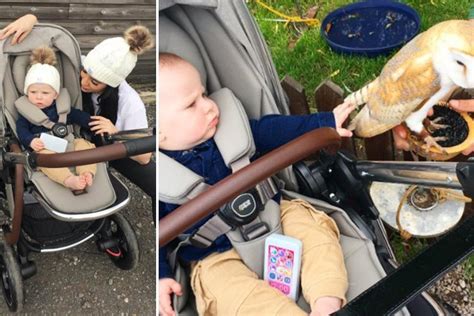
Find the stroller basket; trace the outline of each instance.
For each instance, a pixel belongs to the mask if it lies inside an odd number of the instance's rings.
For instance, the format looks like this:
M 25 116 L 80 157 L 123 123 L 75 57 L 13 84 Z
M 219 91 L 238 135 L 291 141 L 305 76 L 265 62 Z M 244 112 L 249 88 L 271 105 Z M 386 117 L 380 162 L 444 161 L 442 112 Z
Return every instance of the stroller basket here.
M 68 244 L 70 240 L 72 240 L 90 235 L 88 231 L 90 226 L 95 222 L 93 221 L 79 222 L 67 222 L 58 220 L 52 217 L 38 202 L 34 204 L 29 204 L 24 207 L 23 223 L 22 228 L 27 240 L 38 243 L 48 248 L 61 243 Z

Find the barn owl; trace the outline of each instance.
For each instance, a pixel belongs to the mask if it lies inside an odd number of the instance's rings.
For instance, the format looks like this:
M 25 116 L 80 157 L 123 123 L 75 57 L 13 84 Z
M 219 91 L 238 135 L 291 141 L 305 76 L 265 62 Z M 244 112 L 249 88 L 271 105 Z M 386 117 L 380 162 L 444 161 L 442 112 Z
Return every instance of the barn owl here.
M 371 137 L 382 133 L 404 122 L 410 130 L 425 137 L 425 142 L 430 146 L 438 146 L 436 140 L 424 131 L 423 121 L 432 107 L 440 101 L 445 99 L 456 87 L 469 88 L 474 88 L 474 21 L 456 20 L 449 20 L 433 26 L 410 41 L 395 55 L 389 60 L 378 77 L 370 83 L 347 97 L 346 101 L 357 105 L 366 104 L 352 121 L 349 128 L 355 130 L 355 134 L 361 137 Z

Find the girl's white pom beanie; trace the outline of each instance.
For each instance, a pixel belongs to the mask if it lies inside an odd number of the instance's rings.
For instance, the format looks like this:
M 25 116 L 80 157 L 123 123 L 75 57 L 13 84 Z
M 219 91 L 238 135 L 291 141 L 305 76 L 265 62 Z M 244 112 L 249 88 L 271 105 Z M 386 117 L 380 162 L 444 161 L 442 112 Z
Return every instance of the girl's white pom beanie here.
M 96 80 L 115 88 L 120 85 L 135 67 L 137 60 L 137 54 L 130 50 L 130 46 L 123 37 L 115 37 L 103 41 L 88 53 L 83 62 L 84 70 L 92 77 Z

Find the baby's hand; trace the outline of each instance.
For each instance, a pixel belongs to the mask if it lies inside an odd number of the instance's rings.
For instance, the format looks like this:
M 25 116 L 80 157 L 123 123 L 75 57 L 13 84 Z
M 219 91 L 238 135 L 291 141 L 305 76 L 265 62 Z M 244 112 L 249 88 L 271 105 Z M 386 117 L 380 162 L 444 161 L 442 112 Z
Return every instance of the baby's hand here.
M 342 304 L 342 300 L 340 298 L 329 296 L 325 296 L 317 299 L 311 306 L 311 311 L 310 316 L 326 316 L 337 311 L 341 308 Z
M 39 138 L 35 138 L 31 141 L 30 146 L 34 151 L 39 151 L 45 148 L 43 141 Z
M 347 102 L 344 102 L 333 109 L 333 113 L 335 118 L 336 125 L 336 129 L 340 136 L 343 137 L 351 137 L 353 133 L 349 130 L 342 127 L 342 126 L 344 122 L 348 117 L 351 112 L 355 109 L 355 105 L 353 105 Z
M 181 285 L 172 278 L 164 278 L 159 280 L 159 314 L 166 316 L 172 316 L 176 315 L 172 307 L 171 302 L 171 294 L 174 294 L 180 296 L 182 295 Z

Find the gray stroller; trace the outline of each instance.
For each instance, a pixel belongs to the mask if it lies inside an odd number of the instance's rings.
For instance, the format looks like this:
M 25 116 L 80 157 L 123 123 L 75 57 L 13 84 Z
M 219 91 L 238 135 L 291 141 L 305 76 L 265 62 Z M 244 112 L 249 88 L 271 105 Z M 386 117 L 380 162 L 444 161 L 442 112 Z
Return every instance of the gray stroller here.
M 0 163 L 2 178 L 0 182 L 0 194 L 2 201 L 2 209 L 6 216 L 2 228 L 4 237 L 0 245 L 0 268 L 2 287 L 6 303 L 11 311 L 20 311 L 23 304 L 23 281 L 36 273 L 35 263 L 27 258 L 30 252 L 53 252 L 65 250 L 92 239 L 96 242 L 98 249 L 110 258 L 117 267 L 124 270 L 133 269 L 139 261 L 139 249 L 135 233 L 128 220 L 117 212 L 126 207 L 130 200 L 129 192 L 125 185 L 109 172 L 106 163 L 98 163 L 94 183 L 83 195 L 74 195 L 71 191 L 52 181 L 34 168 L 38 163 L 36 155 L 21 148 L 17 141 L 15 124 L 20 110 L 22 115 L 28 117 L 28 111 L 15 106 L 15 101 L 21 96 L 31 50 L 42 45 L 48 45 L 55 50 L 58 62 L 57 67 L 60 73 L 62 90 L 58 101 L 77 108 L 82 109 L 81 93 L 79 77 L 81 62 L 81 53 L 78 43 L 70 33 L 61 27 L 50 24 L 37 24 L 31 34 L 20 44 L 11 47 L 9 40 L 0 41 L 0 103 L 2 114 L 0 121 L 0 141 L 3 158 Z M 82 133 L 78 128 L 70 126 L 70 132 L 78 136 Z M 103 154 L 101 162 L 107 159 L 107 154 Z M 103 153 L 102 147 L 94 150 Z M 66 153 L 61 155 L 73 155 L 76 153 Z M 54 159 L 55 154 L 45 160 Z M 41 125 L 41 119 L 34 124 Z
M 240 100 L 248 118 L 257 118 L 269 114 L 289 114 L 288 100 L 281 86 L 269 52 L 258 28 L 243 0 L 215 1 L 203 1 L 165 0 L 159 2 L 159 24 L 160 52 L 174 53 L 190 62 L 197 68 L 211 98 L 228 88 Z M 375 208 L 370 206 L 360 182 L 345 182 L 346 177 L 352 176 L 351 169 L 344 164 L 351 159 L 338 153 L 337 158 L 333 155 L 318 167 L 321 174 L 339 180 L 333 184 L 340 189 L 333 196 L 327 196 L 304 189 L 310 177 L 315 175 L 317 171 L 303 173 L 297 168 L 276 169 L 280 181 L 284 182 L 286 197 L 306 199 L 317 208 L 326 212 L 336 221 L 341 232 L 341 240 L 350 286 L 346 294 L 349 302 L 395 270 L 398 265 L 388 240 L 387 234 Z M 193 224 L 221 206 L 216 200 L 217 192 L 223 192 L 219 184 L 203 189 L 203 179 L 190 174 L 168 161 L 167 157 L 160 154 L 160 200 L 182 205 L 178 210 L 160 220 L 160 246 L 168 243 Z M 425 292 L 413 293 L 409 305 L 404 301 L 403 307 L 392 311 L 398 315 L 445 315 L 444 308 Z M 175 271 L 175 277 L 185 288 L 183 296 L 174 298 L 174 307 L 179 315 L 195 315 L 196 311 L 193 296 L 189 286 L 189 268 L 173 260 L 171 264 Z M 349 187 L 359 189 L 355 207 L 339 208 L 345 204 L 337 198 L 339 193 L 349 191 Z M 251 169 L 254 173 L 243 173 L 250 165 L 222 181 L 222 187 L 233 189 L 239 182 L 230 182 L 231 178 L 247 181 L 246 175 L 260 174 L 258 168 Z M 240 253 L 243 260 L 251 268 L 261 269 L 263 258 L 254 253 L 262 253 L 252 248 L 255 252 L 249 251 Z M 237 106 L 234 102 L 224 98 L 216 102 L 220 108 Z M 225 203 L 230 201 L 241 192 L 234 191 L 218 201 Z M 308 305 L 301 296 L 297 304 L 308 311 Z M 323 176 L 310 180 L 322 185 Z M 372 314 L 369 303 L 365 315 Z M 335 175 L 335 170 L 342 170 L 342 176 Z M 256 185 L 264 176 L 253 182 L 245 182 Z M 244 155 L 251 156 L 250 148 Z M 330 133 L 326 137 L 330 139 L 335 135 Z M 230 142 L 228 146 L 234 146 L 234 142 Z M 233 245 L 237 244 L 229 237 Z M 177 180 L 176 174 L 182 178 Z M 242 192 L 249 189 L 249 185 Z

